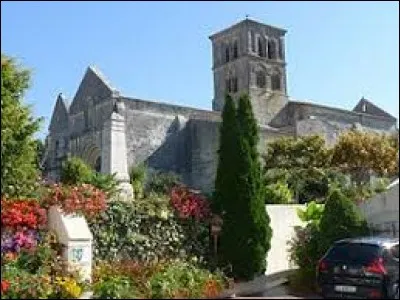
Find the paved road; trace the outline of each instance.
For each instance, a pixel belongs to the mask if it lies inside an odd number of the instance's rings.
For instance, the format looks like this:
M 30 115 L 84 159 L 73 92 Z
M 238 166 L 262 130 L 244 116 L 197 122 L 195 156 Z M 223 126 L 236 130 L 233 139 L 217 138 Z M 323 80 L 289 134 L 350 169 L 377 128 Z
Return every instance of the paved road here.
M 257 294 L 250 295 L 246 297 L 237 297 L 234 299 L 287 299 L 321 299 L 321 297 L 314 295 L 305 297 L 301 297 L 290 295 L 285 285 L 280 285 L 265 292 Z

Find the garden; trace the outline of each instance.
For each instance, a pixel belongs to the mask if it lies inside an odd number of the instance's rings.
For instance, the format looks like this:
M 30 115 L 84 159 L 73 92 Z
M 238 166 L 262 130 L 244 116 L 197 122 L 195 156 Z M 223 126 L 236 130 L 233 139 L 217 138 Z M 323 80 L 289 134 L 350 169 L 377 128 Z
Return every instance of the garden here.
M 291 260 L 299 267 L 291 280 L 292 287 L 313 289 L 316 262 L 334 240 L 368 233 L 368 227 L 355 208 L 355 204 L 384 189 L 390 179 L 398 174 L 398 138 L 365 133 L 352 130 L 340 136 L 337 144 L 329 149 L 321 137 L 315 136 L 292 139 L 283 138 L 269 143 L 263 157 L 258 153 L 259 133 L 249 97 L 243 94 L 237 103 L 228 95 L 223 109 L 215 187 L 214 193 L 206 196 L 183 185 L 175 174 L 150 170 L 144 165 L 134 166 L 129 172 L 134 194 L 132 201 L 119 201 L 117 175 L 97 173 L 76 156 L 62 162 L 60 182 L 56 183 L 41 178 L 44 143 L 34 138 L 42 120 L 33 118 L 29 107 L 22 103 L 22 97 L 29 85 L 29 72 L 16 64 L 12 58 L 2 55 L 1 142 L 1 265 L 2 269 L 1 296 L 6 299 L 48 298 L 53 299 L 80 298 L 85 291 L 93 291 L 93 298 L 103 299 L 192 298 L 216 298 L 234 283 L 251 280 L 267 271 L 266 256 L 271 246 L 272 228 L 264 204 L 307 203 L 306 209 L 298 212 L 306 226 L 296 228 L 296 236 L 290 243 Z M 47 224 L 49 208 L 56 206 L 66 215 L 80 215 L 85 217 L 94 236 L 92 282 L 83 281 L 77 268 L 62 260 L 63 248 L 54 232 L 49 231 Z M 217 215 L 223 222 L 217 243 L 218 253 L 214 253 L 213 242 L 210 238 L 211 221 Z M 369 180 L 372 171 L 379 179 L 372 184 Z

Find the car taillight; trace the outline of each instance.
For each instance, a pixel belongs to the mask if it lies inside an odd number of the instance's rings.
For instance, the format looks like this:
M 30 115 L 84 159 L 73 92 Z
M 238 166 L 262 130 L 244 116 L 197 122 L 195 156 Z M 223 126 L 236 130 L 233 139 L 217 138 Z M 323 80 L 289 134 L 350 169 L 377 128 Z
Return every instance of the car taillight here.
M 318 271 L 321 272 L 327 272 L 328 270 L 328 265 L 326 261 L 322 260 L 320 260 L 318 266 Z
M 383 259 L 382 258 L 378 258 L 374 260 L 365 268 L 365 272 L 371 273 L 384 275 L 386 274 L 386 270 L 383 263 Z

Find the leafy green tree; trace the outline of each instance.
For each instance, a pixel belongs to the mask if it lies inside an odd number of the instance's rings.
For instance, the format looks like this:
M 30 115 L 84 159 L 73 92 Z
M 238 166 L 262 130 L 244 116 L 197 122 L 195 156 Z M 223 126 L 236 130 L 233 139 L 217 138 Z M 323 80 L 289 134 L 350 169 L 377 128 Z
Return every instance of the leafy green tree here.
M 246 95 L 242 95 L 239 100 L 239 104 L 237 114 L 239 146 L 237 159 L 235 164 L 236 168 L 236 184 L 234 200 L 224 220 L 229 236 L 229 251 L 225 253 L 232 267 L 232 274 L 235 278 L 249 280 L 254 278 L 254 276 L 262 274 L 266 269 L 266 255 L 270 248 L 270 241 L 272 234 L 269 217 L 266 212 L 264 200 L 262 193 L 261 166 L 257 148 L 259 140 L 257 123 L 253 113 L 250 98 Z
M 138 166 L 134 166 L 130 168 L 129 172 L 130 182 L 132 186 L 134 194 L 135 199 L 140 199 L 144 197 L 144 188 L 146 179 L 147 169 L 145 165 L 146 164 L 139 164 Z
M 1 192 L 2 196 L 13 197 L 23 197 L 31 195 L 35 188 L 35 184 L 38 178 L 36 145 L 34 137 L 35 133 L 39 130 L 41 119 L 37 119 L 33 117 L 30 107 L 23 103 L 23 97 L 29 86 L 30 78 L 30 74 L 28 70 L 18 65 L 14 59 L 2 54 L 1 59 Z
M 349 130 L 339 136 L 339 141 L 334 145 L 332 160 L 332 165 L 351 175 L 353 180 L 357 184 L 362 185 L 369 181 L 369 176 L 371 171 L 383 177 L 398 176 L 399 152 L 398 143 L 395 136 L 377 134 L 370 132 L 364 132 L 356 130 Z
M 215 189 L 212 203 L 213 211 L 220 214 L 230 209 L 235 201 L 236 195 L 235 189 L 237 180 L 235 170 L 235 166 L 237 162 L 238 140 L 238 132 L 235 105 L 230 95 L 226 95 L 225 102 L 222 114 L 222 123 L 220 129 L 220 138 L 218 154 L 218 165 L 216 174 Z

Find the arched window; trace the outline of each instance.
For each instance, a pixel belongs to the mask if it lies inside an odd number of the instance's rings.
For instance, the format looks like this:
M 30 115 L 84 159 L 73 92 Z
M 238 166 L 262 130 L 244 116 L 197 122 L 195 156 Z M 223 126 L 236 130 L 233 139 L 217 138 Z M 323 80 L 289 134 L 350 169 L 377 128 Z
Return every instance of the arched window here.
M 279 58 L 283 60 L 284 54 L 284 47 L 283 40 L 281 39 L 279 39 Z
M 237 41 L 234 41 L 233 48 L 233 59 L 236 59 L 238 56 L 238 45 Z
M 273 40 L 269 40 L 268 43 L 268 59 L 276 59 L 277 55 L 276 54 L 276 42 Z
M 258 36 L 258 55 L 261 57 L 265 57 L 265 46 L 263 41 L 260 36 L 259 38 Z
M 230 58 L 229 47 L 226 47 L 225 50 L 225 62 L 229 62 Z
M 264 72 L 260 71 L 256 73 L 256 84 L 258 88 L 265 88 L 266 84 L 266 76 Z
M 97 172 L 101 172 L 101 158 L 100 156 L 96 159 L 95 166 L 95 171 Z
M 230 80 L 232 81 L 231 86 L 232 84 L 232 92 L 235 93 L 238 91 L 238 81 L 237 77 L 234 77 Z
M 273 76 L 272 74 L 271 81 L 271 89 L 275 91 L 280 90 L 281 90 L 281 80 L 280 75 L 276 74 L 274 74 Z
M 250 33 L 251 43 L 251 49 L 254 53 L 255 51 L 255 39 L 254 32 L 251 31 Z

